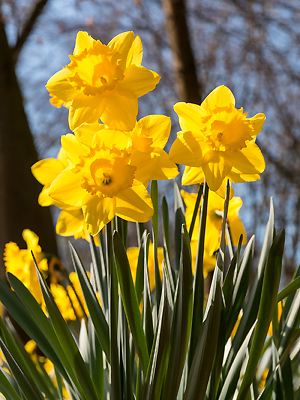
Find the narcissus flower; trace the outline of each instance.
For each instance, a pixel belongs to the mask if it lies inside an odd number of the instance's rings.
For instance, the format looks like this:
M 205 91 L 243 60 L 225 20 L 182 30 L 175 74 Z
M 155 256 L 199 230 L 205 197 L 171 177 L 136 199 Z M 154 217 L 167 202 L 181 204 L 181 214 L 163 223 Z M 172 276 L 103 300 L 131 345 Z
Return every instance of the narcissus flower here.
M 219 86 L 209 94 L 200 106 L 195 104 L 182 102 L 175 104 L 174 109 L 178 116 L 182 131 L 178 135 L 170 150 L 170 156 L 176 162 L 193 168 L 187 170 L 183 179 L 184 184 L 200 183 L 204 176 L 210 188 L 214 191 L 218 190 L 226 177 L 235 182 L 240 182 L 258 180 L 265 167 L 265 162 L 262 154 L 255 142 L 256 137 L 262 128 L 265 120 L 265 115 L 260 113 L 249 119 L 242 108 L 238 109 L 235 106 L 235 99 L 231 91 L 225 86 Z
M 49 196 L 65 209 L 82 209 L 85 222 L 88 230 L 92 235 L 96 235 L 115 215 L 130 221 L 146 222 L 151 218 L 153 211 L 151 199 L 144 185 L 135 179 L 136 166 L 131 165 L 130 153 L 126 150 L 128 139 L 122 132 L 118 132 L 112 137 L 110 131 L 103 130 L 100 135 L 95 136 L 94 140 L 84 143 L 73 135 L 62 136 L 62 146 L 67 155 L 68 159 L 72 160 L 72 165 L 61 172 L 52 183 L 49 189 Z M 116 148 L 116 143 L 120 144 Z
M 148 256 L 148 267 L 149 281 L 150 289 L 152 292 L 155 288 L 155 272 L 154 255 L 154 251 L 153 244 L 151 241 L 149 245 Z M 140 249 L 139 247 L 128 247 L 127 250 L 127 254 L 131 270 L 133 280 L 135 281 L 136 277 L 137 266 L 139 253 Z M 157 255 L 160 274 L 162 277 L 162 265 L 164 258 L 164 253 L 162 247 L 158 247 L 157 251 Z
M 130 153 L 131 163 L 136 168 L 135 177 L 138 180 L 146 184 L 151 180 L 157 180 L 172 179 L 178 175 L 178 169 L 175 163 L 169 159 L 169 155 L 163 150 L 170 136 L 171 125 L 171 121 L 169 117 L 162 115 L 149 115 L 138 120 L 133 129 L 129 131 L 124 131 L 113 129 L 105 125 L 96 123 L 90 124 L 84 124 L 75 130 L 75 135 L 78 140 L 85 144 L 89 144 L 99 141 L 104 132 L 107 138 L 110 138 L 110 146 L 114 145 L 119 148 L 125 149 Z
M 94 39 L 85 32 L 78 32 L 74 51 L 70 58 L 71 62 L 65 67 L 51 77 L 46 86 L 52 98 L 51 103 L 59 108 L 63 105 L 69 109 L 69 123 L 72 130 L 84 122 L 93 122 L 100 119 L 105 123 L 115 128 L 128 130 L 133 129 L 138 111 L 138 98 L 142 96 L 155 88 L 160 78 L 157 73 L 141 66 L 143 52 L 141 39 L 132 32 L 125 32 L 116 36 L 106 45 Z
M 5 245 L 4 254 L 4 261 L 6 272 L 9 272 L 16 276 L 30 291 L 39 303 L 42 303 L 42 292 L 41 292 L 36 271 L 35 266 L 31 252 L 32 251 L 35 257 L 41 272 L 46 274 L 48 267 L 47 259 L 45 257 L 39 244 L 39 239 L 36 234 L 28 229 L 25 229 L 22 234 L 23 238 L 27 245 L 27 249 L 20 249 L 16 243 L 10 242 Z
M 214 268 L 216 260 L 214 254 L 219 248 L 221 236 L 222 220 L 224 205 L 224 200 L 214 192 L 210 191 L 208 201 L 206 227 L 206 232 L 204 246 L 204 271 L 205 275 Z M 229 226 L 232 239 L 234 245 L 237 245 L 241 234 L 243 236 L 243 243 L 246 243 L 246 234 L 244 226 L 239 216 L 239 211 L 243 203 L 241 197 L 234 197 L 230 199 L 227 220 Z M 186 206 L 186 219 L 187 227 L 189 228 L 192 220 L 197 194 L 184 191 L 182 191 L 182 196 Z M 197 250 L 199 226 L 199 214 L 195 223 L 195 224 L 191 241 L 192 256 L 194 261 L 193 264 L 195 265 L 196 254 Z

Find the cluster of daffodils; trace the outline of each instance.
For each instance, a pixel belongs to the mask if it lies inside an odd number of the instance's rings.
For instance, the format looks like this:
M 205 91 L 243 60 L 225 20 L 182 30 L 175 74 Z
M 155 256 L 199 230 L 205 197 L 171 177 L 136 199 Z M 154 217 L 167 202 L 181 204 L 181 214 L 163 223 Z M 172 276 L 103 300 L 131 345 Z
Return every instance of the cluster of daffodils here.
M 43 206 L 54 204 L 62 210 L 57 223 L 57 232 L 62 235 L 88 238 L 88 234 L 95 235 L 110 221 L 117 216 L 129 221 L 147 222 L 154 213 L 151 200 L 146 188 L 150 180 L 170 179 L 177 176 L 178 169 L 175 163 L 164 150 L 170 134 L 171 125 L 170 118 L 162 115 L 150 115 L 136 121 L 138 110 L 138 98 L 155 88 L 159 80 L 158 74 L 142 66 L 142 44 L 140 38 L 131 32 L 126 32 L 116 36 L 107 46 L 94 39 L 84 32 L 78 32 L 75 47 L 70 63 L 49 80 L 47 87 L 52 97 L 51 103 L 59 107 L 63 105 L 69 109 L 69 124 L 74 133 L 61 136 L 61 148 L 57 159 L 48 159 L 40 161 L 31 167 L 33 174 L 44 186 L 39 198 L 39 203 Z
M 164 149 L 171 131 L 171 119 L 163 115 L 149 115 L 137 120 L 139 98 L 155 88 L 160 78 L 157 73 L 141 65 L 143 53 L 141 39 L 132 32 L 125 32 L 118 35 L 106 45 L 84 32 L 79 32 L 69 64 L 51 77 L 46 86 L 51 96 L 51 103 L 57 107 L 65 106 L 69 111 L 69 125 L 72 132 L 61 137 L 61 147 L 57 157 L 41 160 L 32 166 L 32 173 L 43 186 L 38 200 L 41 207 L 54 205 L 61 210 L 56 225 L 57 234 L 87 239 L 92 235 L 97 240 L 97 234 L 116 216 L 128 221 L 145 222 L 153 216 L 153 205 L 147 189 L 150 180 L 165 180 L 175 178 L 179 172 L 176 163 L 185 165 L 182 181 L 182 185 L 208 184 L 210 190 L 204 250 L 204 275 L 215 266 L 215 254 L 219 248 L 226 181 L 241 182 L 258 180 L 265 167 L 263 155 L 255 142 L 265 120 L 265 115 L 260 113 L 249 119 L 242 108 L 236 108 L 233 93 L 225 86 L 219 86 L 208 95 L 201 105 L 180 102 L 174 105 L 181 128 L 168 154 Z M 41 303 L 42 299 L 30 251 L 34 253 L 41 271 L 47 276 L 48 265 L 34 234 L 26 230 L 23 235 L 29 249 L 21 251 L 15 243 L 7 244 L 4 257 L 7 271 L 16 274 Z M 53 295 L 57 300 L 66 319 L 73 319 L 87 312 L 77 293 L 71 275 L 63 278 L 64 286 L 56 281 L 49 281 Z M 238 197 L 232 197 L 229 203 L 228 226 L 233 245 L 237 244 L 241 235 L 246 239 L 245 229 L 238 215 L 243 201 Z M 190 227 L 197 194 L 181 191 L 186 207 L 186 224 Z M 191 241 L 194 269 L 197 250 L 199 218 L 196 219 Z M 138 248 L 129 248 L 128 255 L 133 275 L 136 271 Z M 150 247 L 149 272 L 152 290 L 154 287 L 154 271 L 153 252 Z M 163 248 L 158 248 L 160 270 L 163 262 Z
M 69 126 L 73 132 L 61 137 L 61 149 L 56 159 L 52 158 L 39 161 L 32 168 L 33 175 L 44 186 L 38 200 L 41 206 L 54 205 L 61 209 L 56 228 L 58 234 L 78 238 L 86 238 L 97 235 L 102 228 L 116 216 L 128 221 L 147 222 L 153 214 L 152 202 L 146 188 L 150 180 L 174 179 L 178 173 L 177 162 L 186 165 L 182 180 L 183 185 L 199 184 L 206 181 L 212 190 L 223 196 L 226 181 L 239 182 L 258 180 L 265 167 L 264 159 L 255 141 L 265 119 L 265 114 L 258 114 L 249 119 L 242 109 L 236 109 L 233 93 L 225 86 L 218 87 L 199 105 L 179 102 L 174 107 L 183 131 L 179 132 L 169 154 L 163 150 L 169 138 L 171 126 L 170 118 L 162 115 L 152 115 L 136 120 L 138 112 L 138 98 L 155 88 L 160 79 L 158 74 L 142 66 L 142 42 L 133 32 L 125 32 L 118 35 L 106 45 L 83 32 L 79 32 L 69 64 L 51 77 L 46 86 L 51 96 L 51 103 L 57 107 L 65 106 L 69 111 Z M 240 233 L 244 233 L 244 228 L 240 225 Z
M 70 321 L 82 318 L 88 314 L 86 305 L 77 274 L 75 272 L 67 273 L 59 260 L 54 257 L 46 257 L 39 244 L 39 239 L 37 235 L 29 229 L 25 229 L 22 234 L 24 240 L 28 248 L 20 249 L 16 242 L 10 242 L 5 245 L 4 254 L 4 264 L 7 272 L 16 276 L 24 284 L 44 310 L 46 310 L 37 275 L 35 261 L 42 274 L 47 281 L 54 299 L 61 313 L 65 320 Z M 35 260 L 31 257 L 33 252 Z

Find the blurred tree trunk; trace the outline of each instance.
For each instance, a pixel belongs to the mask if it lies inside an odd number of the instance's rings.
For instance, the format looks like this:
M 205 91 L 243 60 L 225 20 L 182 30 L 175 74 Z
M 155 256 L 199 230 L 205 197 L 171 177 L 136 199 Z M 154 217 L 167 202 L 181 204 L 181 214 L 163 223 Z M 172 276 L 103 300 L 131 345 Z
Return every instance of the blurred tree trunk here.
M 10 48 L 7 38 L 4 25 L 0 17 L 0 261 L 1 273 L 3 277 L 3 264 L 2 257 L 4 244 L 9 241 L 14 241 L 22 245 L 22 230 L 26 228 L 33 229 L 40 237 L 42 247 L 48 252 L 57 254 L 56 241 L 49 208 L 41 208 L 37 202 L 40 186 L 31 173 L 31 165 L 36 162 L 38 158 L 29 124 L 25 113 L 22 95 L 15 71 L 15 59 L 12 48 Z
M 163 6 L 165 11 L 166 23 L 166 27 L 170 45 L 173 55 L 173 61 L 175 76 L 177 93 L 180 101 L 199 103 L 201 102 L 202 89 L 197 76 L 197 70 L 191 42 L 188 25 L 185 0 L 163 0 Z

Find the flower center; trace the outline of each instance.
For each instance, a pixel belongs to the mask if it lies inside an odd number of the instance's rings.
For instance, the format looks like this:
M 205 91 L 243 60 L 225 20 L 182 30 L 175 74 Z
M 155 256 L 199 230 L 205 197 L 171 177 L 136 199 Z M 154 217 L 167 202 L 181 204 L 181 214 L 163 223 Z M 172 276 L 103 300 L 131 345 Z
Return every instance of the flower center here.
M 251 140 L 252 136 L 252 130 L 246 118 L 246 113 L 244 113 L 242 109 L 235 109 L 234 107 L 224 110 L 215 110 L 214 114 L 212 114 L 208 123 L 208 126 L 205 130 L 205 134 L 209 147 L 214 150 L 221 151 L 234 150 L 232 151 L 243 149 L 246 145 L 246 141 Z
M 91 163 L 89 168 L 88 168 L 82 183 L 82 187 L 87 190 L 90 194 L 99 196 L 100 197 L 113 197 L 122 191 L 132 186 L 135 170 L 136 168 L 128 164 L 127 159 L 119 157 L 113 158 L 113 155 L 111 159 L 106 159 L 100 158 L 96 159 Z
M 112 51 L 105 46 L 99 44 L 90 49 L 85 51 L 77 56 L 71 56 L 71 62 L 68 67 L 75 74 L 69 80 L 78 90 L 82 90 L 85 95 L 95 95 L 102 92 L 104 90 L 113 90 L 118 81 L 122 80 L 124 76 L 123 70 L 120 64 L 118 54 Z

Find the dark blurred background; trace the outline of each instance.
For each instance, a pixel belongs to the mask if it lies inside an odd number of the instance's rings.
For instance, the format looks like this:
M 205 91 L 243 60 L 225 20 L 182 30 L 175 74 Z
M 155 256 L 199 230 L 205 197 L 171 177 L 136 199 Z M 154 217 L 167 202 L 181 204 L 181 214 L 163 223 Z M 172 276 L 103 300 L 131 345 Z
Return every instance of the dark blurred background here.
M 172 142 L 178 128 L 172 107 L 176 101 L 200 102 L 216 85 L 225 84 L 233 90 L 239 107 L 243 106 L 251 116 L 258 112 L 263 112 L 268 116 L 263 132 L 257 139 L 267 161 L 267 168 L 260 181 L 236 186 L 236 194 L 241 195 L 244 201 L 242 216 L 249 234 L 256 233 L 259 241 L 268 215 L 270 195 L 274 198 L 277 225 L 286 227 L 287 235 L 285 269 L 289 275 L 299 260 L 300 190 L 300 2 L 285 0 L 227 0 L 221 1 L 167 0 L 0 0 L 0 255 L 5 242 L 11 240 L 20 242 L 22 229 L 26 227 L 33 229 L 40 235 L 43 248 L 55 254 L 57 250 L 48 210 L 37 206 L 37 197 L 40 187 L 31 176 L 30 166 L 40 157 L 56 156 L 60 144 L 59 135 L 68 132 L 66 109 L 54 109 L 49 103 L 45 83 L 52 74 L 68 63 L 68 54 L 72 53 L 77 30 L 86 30 L 93 36 L 106 43 L 119 32 L 133 30 L 142 37 L 144 48 L 144 65 L 159 72 L 162 78 L 157 90 L 140 99 L 140 115 L 164 113 L 173 117 Z M 166 191 L 167 183 L 159 187 Z

